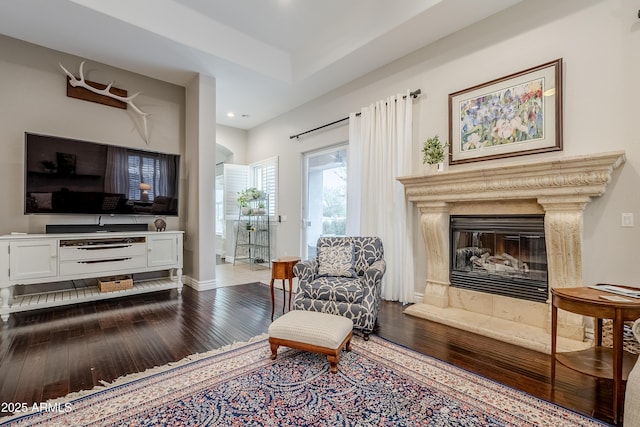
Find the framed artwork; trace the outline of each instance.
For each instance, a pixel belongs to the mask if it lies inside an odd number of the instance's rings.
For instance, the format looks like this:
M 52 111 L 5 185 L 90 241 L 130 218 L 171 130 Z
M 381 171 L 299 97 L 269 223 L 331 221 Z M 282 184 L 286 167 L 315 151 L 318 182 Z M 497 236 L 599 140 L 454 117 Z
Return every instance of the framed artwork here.
M 466 89 L 449 94 L 449 164 L 457 164 L 552 151 L 562 150 L 562 58 Z

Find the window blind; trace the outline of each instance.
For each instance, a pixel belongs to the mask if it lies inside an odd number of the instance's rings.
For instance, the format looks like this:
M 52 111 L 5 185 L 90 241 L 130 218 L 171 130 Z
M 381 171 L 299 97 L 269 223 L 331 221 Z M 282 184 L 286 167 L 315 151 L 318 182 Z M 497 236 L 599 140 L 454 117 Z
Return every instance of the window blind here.
M 247 187 L 248 183 L 248 175 L 249 167 L 245 165 L 223 164 L 224 190 L 224 214 L 226 220 L 237 220 L 239 215 L 239 206 L 237 202 L 238 193 Z
M 278 157 L 277 156 L 258 162 L 250 164 L 250 186 L 255 187 L 268 195 L 269 203 L 269 212 L 270 220 L 275 221 L 278 210 Z

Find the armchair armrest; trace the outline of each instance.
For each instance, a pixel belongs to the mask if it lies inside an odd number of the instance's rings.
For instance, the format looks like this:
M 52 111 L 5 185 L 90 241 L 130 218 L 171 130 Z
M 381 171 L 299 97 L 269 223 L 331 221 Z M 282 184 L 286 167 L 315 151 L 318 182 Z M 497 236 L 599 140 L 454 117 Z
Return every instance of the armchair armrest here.
M 383 276 L 386 271 L 386 263 L 384 258 L 373 263 L 364 273 L 361 279 L 365 300 L 376 301 L 376 308 L 377 306 L 377 302 L 379 302 L 381 290 L 381 281 Z
M 305 260 L 298 263 L 294 266 L 293 271 L 297 278 L 298 278 L 299 284 L 305 284 L 310 282 L 314 280 L 318 272 L 318 263 L 317 259 L 313 259 L 309 260 Z
M 379 283 L 386 271 L 386 262 L 384 259 L 380 259 L 372 264 L 364 273 L 364 279 L 366 283 L 370 283 L 372 284 Z

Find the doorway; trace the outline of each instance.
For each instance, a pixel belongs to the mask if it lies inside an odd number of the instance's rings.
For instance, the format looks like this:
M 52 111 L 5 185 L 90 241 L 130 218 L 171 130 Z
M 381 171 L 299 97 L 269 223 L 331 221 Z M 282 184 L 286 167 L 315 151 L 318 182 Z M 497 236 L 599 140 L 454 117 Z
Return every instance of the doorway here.
M 302 212 L 303 224 L 301 236 L 301 251 L 304 259 L 313 259 L 316 255 L 316 247 L 317 239 L 322 236 L 344 236 L 346 232 L 347 202 L 347 144 L 343 143 L 328 148 L 303 154 L 303 174 L 304 178 Z

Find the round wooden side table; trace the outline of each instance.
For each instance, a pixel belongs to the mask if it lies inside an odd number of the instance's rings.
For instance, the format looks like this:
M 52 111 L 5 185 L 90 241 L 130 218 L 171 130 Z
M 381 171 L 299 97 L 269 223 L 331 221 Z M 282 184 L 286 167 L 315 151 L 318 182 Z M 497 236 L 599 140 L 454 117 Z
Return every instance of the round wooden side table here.
M 614 300 L 618 295 L 589 287 L 576 287 L 574 288 L 555 288 L 551 290 L 552 297 L 551 354 L 551 374 L 552 388 L 555 384 L 556 362 L 576 371 L 595 377 L 613 380 L 613 424 L 619 424 L 624 404 L 624 391 L 623 382 L 627 380 L 629 374 L 639 356 L 623 351 L 623 330 L 625 321 L 631 321 L 640 317 L 640 298 L 623 297 L 620 301 Z M 595 345 L 585 350 L 571 352 L 557 353 L 558 308 L 574 313 L 596 318 Z M 602 319 L 613 319 L 613 347 L 609 348 L 602 345 Z
M 291 310 L 291 301 L 293 278 L 294 277 L 293 268 L 301 259 L 295 256 L 284 256 L 286 257 L 281 257 L 271 260 L 272 266 L 272 275 L 270 283 L 271 300 L 272 306 L 271 320 L 273 321 L 275 307 L 274 294 L 274 280 L 282 280 L 283 290 L 283 315 L 285 311 L 286 296 L 285 285 L 285 281 L 289 279 L 289 296 L 288 309 Z

